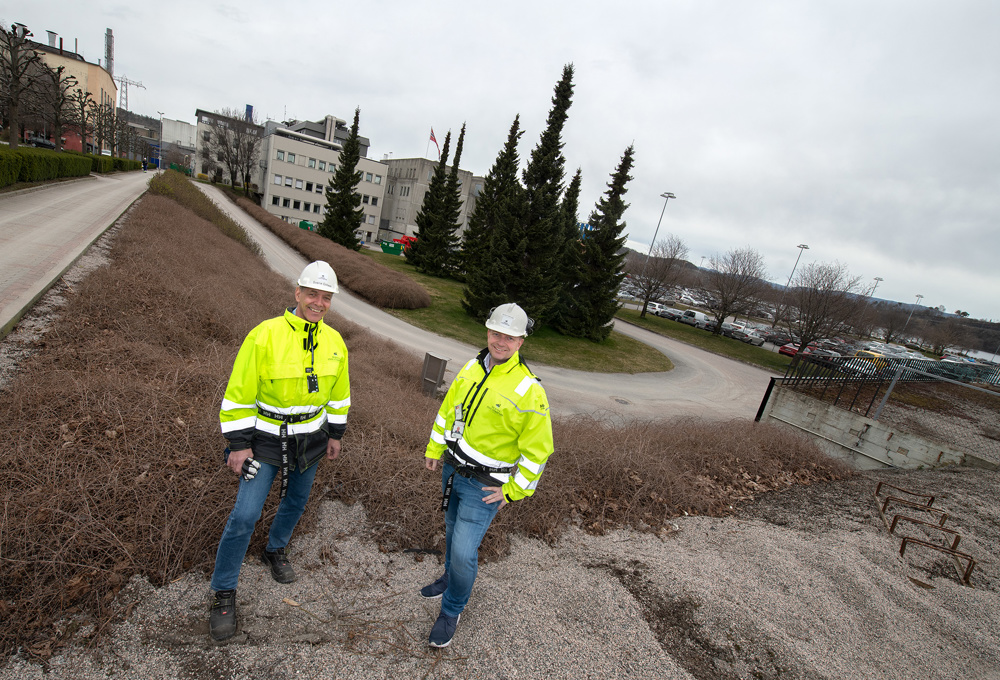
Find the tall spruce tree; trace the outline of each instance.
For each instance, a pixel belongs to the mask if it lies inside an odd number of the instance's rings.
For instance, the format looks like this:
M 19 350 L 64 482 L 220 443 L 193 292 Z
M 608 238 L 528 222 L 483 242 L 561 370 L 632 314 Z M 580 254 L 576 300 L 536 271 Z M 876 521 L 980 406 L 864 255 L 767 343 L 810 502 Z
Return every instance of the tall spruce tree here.
M 563 145 L 561 134 L 572 102 L 574 65 L 568 64 L 555 88 L 546 128 L 531 155 L 524 173 L 524 182 L 527 200 L 525 224 L 526 236 L 517 288 L 516 298 L 524 301 L 524 309 L 540 323 L 548 323 L 561 290 L 558 280 L 561 268 L 559 263 L 560 245 L 563 234 L 560 202 L 563 189 L 565 159 L 562 152 Z
M 627 237 L 622 234 L 627 223 L 621 220 L 628 205 L 622 200 L 627 190 L 626 185 L 632 178 L 629 174 L 633 164 L 634 147 L 630 145 L 625 151 L 604 195 L 589 218 L 591 229 L 583 237 L 580 252 L 580 282 L 570 290 L 570 302 L 559 329 L 562 333 L 599 342 L 607 338 L 611 331 L 610 323 L 618 309 L 617 292 L 624 276 L 623 265 L 625 257 L 623 247 Z
M 447 162 L 450 150 L 450 129 L 446 134 L 440 158 L 423 199 L 422 205 L 415 218 L 415 222 L 417 226 L 416 241 L 410 244 L 405 251 L 406 260 L 420 271 L 426 271 L 436 257 L 440 257 L 440 243 L 435 233 L 435 229 L 445 208 L 445 193 L 447 189 Z
M 329 181 L 325 194 L 327 203 L 325 216 L 318 228 L 319 234 L 355 251 L 360 250 L 361 246 L 356 230 L 364 219 L 364 212 L 361 206 L 362 198 L 356 189 L 362 179 L 362 172 L 356 169 L 360 158 L 360 147 L 358 135 L 360 108 L 356 108 L 354 119 L 349 135 L 339 155 L 337 169 Z
M 560 268 L 559 283 L 561 290 L 551 315 L 550 324 L 560 332 L 567 326 L 567 318 L 572 314 L 571 308 L 574 303 L 574 290 L 579 284 L 581 276 L 581 235 L 578 217 L 579 203 L 582 181 L 582 171 L 578 168 L 565 193 L 561 206 L 562 218 L 562 235 L 560 239 L 558 260 Z
M 466 124 L 463 123 L 456 146 L 454 157 L 443 195 L 442 210 L 433 230 L 433 236 L 437 243 L 435 249 L 440 255 L 439 261 L 432 266 L 425 262 L 425 269 L 428 273 L 438 276 L 446 276 L 454 273 L 459 269 L 460 253 L 459 246 L 461 240 L 457 233 L 461 226 L 459 221 L 463 202 L 461 197 L 462 189 L 459 177 L 460 162 L 463 149 Z
M 462 252 L 466 286 L 463 293 L 462 306 L 471 317 L 484 321 L 493 307 L 509 302 L 525 303 L 507 285 L 518 278 L 523 247 L 518 244 L 523 237 L 523 223 L 525 208 L 524 190 L 518 178 L 519 160 L 517 146 L 522 134 L 518 114 L 511 125 L 506 143 L 485 178 L 463 238 Z

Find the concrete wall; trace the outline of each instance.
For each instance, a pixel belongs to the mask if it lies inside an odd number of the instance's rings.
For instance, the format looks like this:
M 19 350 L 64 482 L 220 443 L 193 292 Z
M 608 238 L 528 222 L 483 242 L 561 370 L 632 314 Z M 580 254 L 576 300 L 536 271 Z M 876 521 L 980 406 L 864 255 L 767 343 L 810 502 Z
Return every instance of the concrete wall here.
M 859 469 L 877 469 L 887 467 L 910 469 L 962 465 L 997 469 L 995 464 L 949 446 L 911 434 L 867 417 L 825 403 L 775 383 L 761 416 L 760 422 L 782 422 L 809 436 L 830 456 L 847 460 Z

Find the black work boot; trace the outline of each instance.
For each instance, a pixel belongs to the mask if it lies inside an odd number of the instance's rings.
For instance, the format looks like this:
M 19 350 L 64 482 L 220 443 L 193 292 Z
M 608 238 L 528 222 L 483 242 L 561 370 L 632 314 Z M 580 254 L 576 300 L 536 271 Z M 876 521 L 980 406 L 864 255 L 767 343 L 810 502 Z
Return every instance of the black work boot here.
M 210 611 L 210 634 L 213 640 L 220 641 L 226 640 L 235 634 L 237 626 L 235 590 L 216 591 Z
M 285 553 L 285 548 L 279 548 L 273 552 L 264 551 L 261 555 L 261 561 L 270 567 L 271 573 L 274 580 L 280 583 L 292 583 L 295 579 L 295 573 Z

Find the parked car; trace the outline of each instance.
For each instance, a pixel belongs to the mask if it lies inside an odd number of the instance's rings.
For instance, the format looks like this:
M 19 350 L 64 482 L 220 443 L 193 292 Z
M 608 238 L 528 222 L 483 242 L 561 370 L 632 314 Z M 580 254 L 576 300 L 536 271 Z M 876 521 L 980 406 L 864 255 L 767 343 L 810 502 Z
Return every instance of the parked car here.
M 678 309 L 670 307 L 667 307 L 660 310 L 657 314 L 658 316 L 676 321 L 680 319 L 684 312 Z
M 28 140 L 28 143 L 38 148 L 55 149 L 55 143 L 41 136 L 35 135 L 31 135 Z
M 752 329 L 747 328 L 737 331 L 731 336 L 735 339 L 760 347 L 765 342 L 765 338 Z
M 647 313 L 659 316 L 660 311 L 667 308 L 665 306 L 657 302 L 648 302 L 646 309 Z
M 734 338 L 736 332 L 740 332 L 744 329 L 726 321 L 722 323 L 721 331 L 722 335 L 727 337 Z
M 706 329 L 710 321 L 709 317 L 703 313 L 692 310 L 685 310 L 679 320 L 680 322 L 699 328 Z M 714 320 L 710 320 L 713 324 L 714 327 Z
M 788 332 L 776 329 L 773 329 L 763 336 L 766 341 L 778 346 L 784 345 L 794 341 L 794 339 Z

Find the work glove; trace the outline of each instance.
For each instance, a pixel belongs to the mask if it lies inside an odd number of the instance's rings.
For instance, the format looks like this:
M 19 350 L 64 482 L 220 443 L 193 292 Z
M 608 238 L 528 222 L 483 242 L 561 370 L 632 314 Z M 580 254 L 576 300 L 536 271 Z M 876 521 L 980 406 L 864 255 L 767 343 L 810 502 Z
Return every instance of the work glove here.
M 242 468 L 242 476 L 244 480 L 249 481 L 255 477 L 260 468 L 260 463 L 250 457 L 244 461 Z

